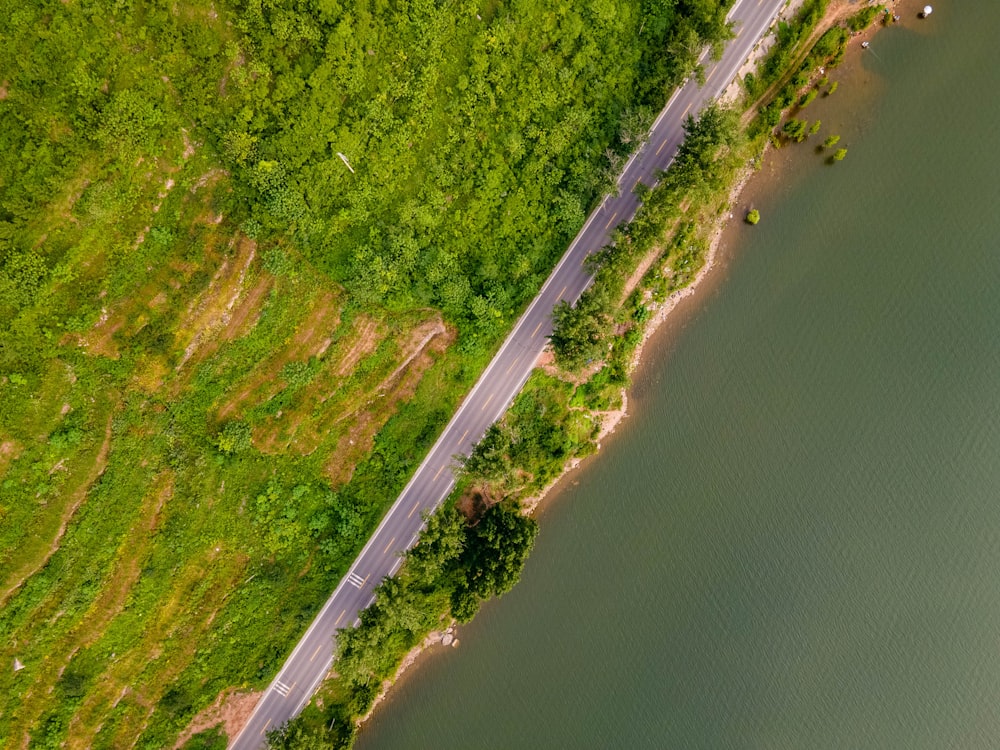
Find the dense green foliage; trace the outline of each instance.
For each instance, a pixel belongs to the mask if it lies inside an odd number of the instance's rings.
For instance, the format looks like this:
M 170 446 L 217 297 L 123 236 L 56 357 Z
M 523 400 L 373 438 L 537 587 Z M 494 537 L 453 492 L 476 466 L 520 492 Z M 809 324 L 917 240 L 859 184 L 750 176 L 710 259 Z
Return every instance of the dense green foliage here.
M 228 743 L 227 735 L 221 730 L 221 726 L 216 727 L 199 733 L 190 738 L 182 747 L 181 750 L 226 750 Z
M 99 316 L 99 278 L 67 288 L 76 271 L 72 237 L 49 237 L 39 248 L 26 245 L 30 225 L 72 179 L 85 174 L 83 206 L 92 212 L 117 217 L 136 206 L 135 160 L 169 154 L 186 128 L 232 171 L 235 191 L 226 207 L 251 236 L 289 234 L 310 259 L 346 283 L 361 304 L 436 305 L 460 323 L 469 340 L 493 343 L 550 266 L 673 85 L 691 71 L 704 43 L 724 39 L 726 2 L 714 0 L 594 2 L 578 8 L 523 2 L 504 8 L 467 3 L 338 6 L 281 0 L 232 4 L 217 11 L 210 3 L 69 5 L 52 2 L 7 3 L 0 61 L 6 98 L 0 104 L 0 187 L 0 326 L 0 371 L 23 375 L 57 352 L 55 330 L 82 329 Z M 121 269 L 116 258 L 107 270 L 117 282 L 137 273 L 137 263 Z M 168 219 L 157 239 L 176 234 Z M 349 172 L 339 155 L 347 155 L 357 171 Z
M 237 26 L 248 35 L 240 50 L 251 70 L 270 85 L 271 96 L 248 103 L 220 135 L 240 182 L 251 189 L 252 225 L 291 233 L 310 258 L 348 286 L 361 300 L 394 306 L 435 305 L 459 324 L 467 339 L 493 340 L 535 290 L 582 221 L 591 202 L 609 185 L 617 163 L 635 146 L 652 114 L 661 107 L 671 87 L 691 71 L 704 44 L 726 37 L 725 4 L 716 0 L 687 0 L 677 5 L 648 1 L 550 5 L 522 0 L 504 8 L 474 3 L 407 3 L 366 8 L 350 13 L 284 0 L 272 0 L 243 7 Z M 348 157 L 356 172 L 347 170 L 340 155 Z

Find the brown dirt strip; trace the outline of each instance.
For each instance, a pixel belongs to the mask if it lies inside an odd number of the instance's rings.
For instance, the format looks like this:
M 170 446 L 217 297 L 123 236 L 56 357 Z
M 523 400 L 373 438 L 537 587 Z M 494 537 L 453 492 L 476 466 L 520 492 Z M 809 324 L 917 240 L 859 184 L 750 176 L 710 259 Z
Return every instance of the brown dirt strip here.
M 9 466 L 20 454 L 22 450 L 22 446 L 15 440 L 5 440 L 0 443 L 0 477 L 4 474 Z
M 177 327 L 179 339 L 183 333 L 191 335 L 184 347 L 184 353 L 176 369 L 180 370 L 195 353 L 205 339 L 211 338 L 215 331 L 227 326 L 238 301 L 244 294 L 244 282 L 249 268 L 256 256 L 256 242 L 244 237 L 234 237 L 232 241 L 237 247 L 233 256 L 225 256 L 207 288 L 192 301 Z
M 174 745 L 174 750 L 178 750 L 194 735 L 220 724 L 227 737 L 232 740 L 246 723 L 263 694 L 262 692 L 239 692 L 229 687 L 221 693 L 212 704 L 204 709 L 195 716 L 181 734 Z

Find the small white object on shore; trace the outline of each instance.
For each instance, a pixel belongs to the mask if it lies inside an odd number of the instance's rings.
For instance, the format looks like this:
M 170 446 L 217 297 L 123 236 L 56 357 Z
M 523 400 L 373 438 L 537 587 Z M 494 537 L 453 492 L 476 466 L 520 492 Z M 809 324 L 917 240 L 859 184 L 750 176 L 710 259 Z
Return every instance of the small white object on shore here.
M 15 658 L 14 661 L 13 669 L 15 673 L 25 668 L 25 665 L 18 660 L 20 659 Z
M 922 12 L 920 17 L 926 18 L 934 11 L 931 5 L 925 5 Z

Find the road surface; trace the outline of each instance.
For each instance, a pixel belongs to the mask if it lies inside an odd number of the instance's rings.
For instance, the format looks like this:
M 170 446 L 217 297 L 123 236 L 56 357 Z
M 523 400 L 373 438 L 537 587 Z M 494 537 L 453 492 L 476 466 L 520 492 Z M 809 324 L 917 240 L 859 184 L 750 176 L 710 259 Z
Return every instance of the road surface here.
M 692 80 L 675 92 L 654 123 L 645 144 L 628 161 L 618 181 L 619 196 L 609 196 L 595 209 L 543 286 L 386 516 L 266 691 L 241 733 L 232 741 L 231 750 L 256 750 L 264 744 L 266 732 L 280 726 L 301 711 L 333 664 L 335 631 L 356 622 L 360 612 L 374 600 L 373 589 L 400 566 L 402 553 L 413 545 L 422 527 L 422 514 L 436 508 L 454 486 L 453 456 L 468 455 L 490 425 L 502 415 L 527 380 L 551 333 L 551 312 L 561 299 L 574 303 L 592 280 L 584 267 L 585 257 L 606 245 L 615 227 L 632 219 L 640 203 L 633 191 L 639 181 L 652 188 L 660 171 L 667 169 L 683 139 L 683 124 L 688 114 L 695 114 L 725 89 L 787 0 L 739 0 L 728 15 L 738 36 L 729 43 L 720 61 L 713 62 L 703 55 L 706 77 L 703 87 Z

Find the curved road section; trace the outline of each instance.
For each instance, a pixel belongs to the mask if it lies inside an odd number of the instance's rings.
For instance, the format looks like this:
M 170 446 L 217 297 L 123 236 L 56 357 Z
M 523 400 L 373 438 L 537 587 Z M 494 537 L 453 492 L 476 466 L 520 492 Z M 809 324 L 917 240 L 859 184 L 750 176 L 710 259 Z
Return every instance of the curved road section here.
M 769 27 L 786 0 L 739 0 L 728 15 L 736 34 L 719 62 L 705 61 L 706 84 L 699 87 L 693 79 L 677 90 L 655 121 L 644 144 L 627 163 L 619 179 L 619 196 L 607 196 L 591 215 L 515 327 L 351 567 L 267 689 L 244 728 L 231 744 L 230 750 L 256 750 L 265 744 L 265 735 L 299 713 L 330 669 L 334 658 L 334 637 L 338 629 L 357 623 L 360 612 L 374 600 L 373 588 L 398 569 L 404 552 L 414 544 L 423 525 L 422 514 L 434 510 L 454 486 L 454 455 L 467 455 L 489 427 L 505 412 L 528 378 L 552 331 L 551 312 L 561 299 L 574 303 L 592 281 L 583 264 L 587 256 L 607 244 L 614 228 L 632 219 L 640 203 L 633 191 L 639 182 L 654 187 L 658 173 L 668 167 L 683 139 L 683 122 L 726 89 L 753 47 Z

